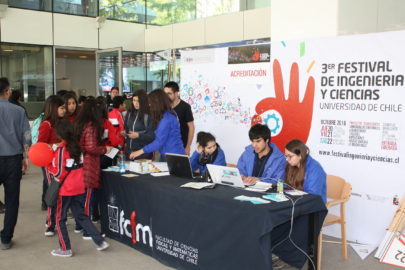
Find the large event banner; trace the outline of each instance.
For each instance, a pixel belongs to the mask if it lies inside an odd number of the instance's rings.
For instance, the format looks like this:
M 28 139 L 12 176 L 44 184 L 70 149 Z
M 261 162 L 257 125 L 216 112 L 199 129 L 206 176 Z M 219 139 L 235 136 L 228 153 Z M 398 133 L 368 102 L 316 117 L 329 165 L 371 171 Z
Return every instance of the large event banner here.
M 275 42 L 267 45 L 223 48 L 182 52 L 182 66 L 181 97 L 192 105 L 197 132 L 201 130 L 212 132 L 225 152 L 228 163 L 236 163 L 245 146 L 249 144 L 248 131 L 253 123 L 266 123 L 272 132 L 272 139 L 283 152 L 286 143 L 294 138 L 302 139 L 309 146 L 312 156 L 320 162 L 328 174 L 338 175 L 353 185 L 353 193 L 347 207 L 348 240 L 377 245 L 381 241 L 397 207 L 393 202 L 397 196 L 401 197 L 405 190 L 404 151 L 400 144 L 404 139 L 405 115 L 404 111 L 405 89 L 404 83 L 405 69 L 405 31 L 325 38 L 301 41 Z M 326 234 L 340 237 L 340 226 L 330 226 L 323 229 Z M 331 209 L 332 213 L 338 213 L 338 209 Z

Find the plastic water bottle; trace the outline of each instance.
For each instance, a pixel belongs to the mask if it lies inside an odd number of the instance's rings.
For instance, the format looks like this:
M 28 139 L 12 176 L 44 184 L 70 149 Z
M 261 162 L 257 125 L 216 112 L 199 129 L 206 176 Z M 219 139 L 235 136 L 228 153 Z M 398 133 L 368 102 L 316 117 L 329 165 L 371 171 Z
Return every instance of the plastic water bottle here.
M 122 149 L 119 153 L 118 159 L 119 171 L 121 173 L 125 173 L 125 169 L 124 156 L 124 152 Z
M 280 179 L 278 180 L 277 181 L 277 191 L 279 194 L 283 194 L 284 188 L 284 181 Z

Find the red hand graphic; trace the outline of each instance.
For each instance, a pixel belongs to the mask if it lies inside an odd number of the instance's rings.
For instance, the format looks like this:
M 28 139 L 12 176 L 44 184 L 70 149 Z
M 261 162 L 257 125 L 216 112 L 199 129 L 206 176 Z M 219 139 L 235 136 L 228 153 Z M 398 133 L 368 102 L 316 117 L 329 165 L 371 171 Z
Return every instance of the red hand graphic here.
M 284 151 L 285 146 L 291 139 L 301 139 L 305 144 L 308 138 L 311 125 L 313 109 L 315 82 L 314 84 L 314 79 L 311 75 L 308 79 L 306 90 L 303 101 L 299 102 L 299 71 L 297 63 L 293 63 L 291 67 L 290 76 L 289 96 L 287 101 L 284 96 L 283 76 L 281 70 L 280 64 L 277 59 L 273 61 L 273 73 L 275 93 L 275 98 L 266 98 L 260 101 L 256 106 L 256 114 L 252 118 L 252 125 L 262 122 L 260 115 L 269 110 L 275 110 L 279 112 L 283 120 L 283 124 L 281 132 L 276 136 L 272 137 L 271 141 L 279 147 L 281 151 Z

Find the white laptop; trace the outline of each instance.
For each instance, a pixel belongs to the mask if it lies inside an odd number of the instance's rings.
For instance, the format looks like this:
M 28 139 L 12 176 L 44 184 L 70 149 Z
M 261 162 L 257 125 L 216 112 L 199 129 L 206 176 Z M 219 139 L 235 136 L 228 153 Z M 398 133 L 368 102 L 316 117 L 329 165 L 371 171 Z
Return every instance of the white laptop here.
M 219 184 L 232 186 L 236 187 L 243 188 L 246 186 L 243 182 L 239 171 L 238 168 L 222 166 L 217 165 L 207 164 L 207 168 L 210 174 L 211 178 L 213 182 Z

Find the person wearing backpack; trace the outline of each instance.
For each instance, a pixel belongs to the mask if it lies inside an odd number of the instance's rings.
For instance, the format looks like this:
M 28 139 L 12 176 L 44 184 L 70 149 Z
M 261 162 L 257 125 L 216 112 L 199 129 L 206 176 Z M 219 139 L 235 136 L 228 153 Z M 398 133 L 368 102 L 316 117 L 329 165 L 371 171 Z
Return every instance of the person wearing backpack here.
M 149 114 L 149 106 L 147 94 L 144 90 L 139 90 L 133 93 L 132 101 L 130 107 L 130 108 L 127 112 L 124 122 L 124 131 L 123 135 L 125 136 L 125 153 L 126 159 L 129 159 L 129 155 L 133 152 L 143 148 L 143 147 L 151 142 L 155 139 L 155 135 L 154 130 L 152 124 L 152 120 Z M 145 153 L 136 159 L 152 159 L 154 153 Z
M 81 149 L 78 141 L 74 134 L 73 127 L 69 120 L 64 119 L 56 123 L 55 128 L 57 137 L 62 140 L 55 152 L 53 161 L 47 168 L 52 177 L 59 179 L 62 183 L 59 191 L 56 208 L 56 227 L 58 231 L 60 249 L 52 250 L 51 255 L 61 257 L 71 257 L 73 254 L 66 224 L 68 209 L 71 209 L 75 218 L 86 231 L 96 244 L 97 250 L 101 251 L 106 249 L 110 246 L 103 238 L 85 213 L 82 199 L 82 195 L 85 191 L 85 187 L 83 177 L 83 166 L 81 158 Z

